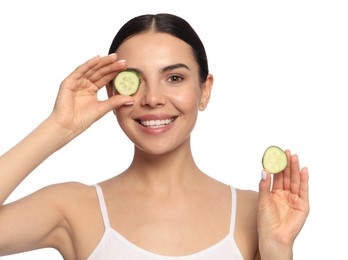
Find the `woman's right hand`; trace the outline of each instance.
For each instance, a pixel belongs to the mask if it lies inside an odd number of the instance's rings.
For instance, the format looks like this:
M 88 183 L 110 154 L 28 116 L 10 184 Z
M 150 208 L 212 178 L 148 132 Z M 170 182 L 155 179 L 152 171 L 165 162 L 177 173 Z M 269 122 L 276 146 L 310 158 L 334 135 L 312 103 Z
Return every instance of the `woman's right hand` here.
M 74 138 L 85 130 L 96 121 L 106 114 L 106 113 L 123 105 L 130 105 L 134 103 L 134 98 L 127 96 L 115 95 L 105 100 L 99 101 L 97 95 L 98 91 L 114 78 L 118 71 L 125 69 L 127 63 L 123 60 L 117 61 L 117 54 L 113 54 L 103 57 L 97 56 L 89 60 L 75 69 L 66 79 L 62 81 L 52 114 L 50 115 L 49 119 L 52 120 L 69 133 L 70 138 Z
M 102 57 L 97 56 L 76 68 L 61 84 L 52 114 L 22 140 L 8 151 L 0 156 L 0 207 L 11 193 L 28 174 L 29 174 L 48 157 L 85 130 L 92 124 L 111 110 L 116 109 L 123 105 L 130 105 L 134 103 L 133 98 L 128 96 L 115 95 L 103 101 L 98 100 L 97 95 L 98 91 L 115 77 L 117 72 L 126 68 L 126 61 L 117 61 L 117 54 Z M 11 219 L 12 223 L 16 223 L 16 219 L 13 219 L 14 214 L 22 217 L 23 210 L 21 206 L 17 206 L 13 212 L 21 212 L 13 214 L 9 213 L 5 218 L 1 208 L 0 223 L 6 223 Z M 19 237 L 23 236 L 22 231 L 16 235 L 18 236 L 12 240 L 16 241 Z M 7 233 L 6 227 L 1 227 L 0 232 Z

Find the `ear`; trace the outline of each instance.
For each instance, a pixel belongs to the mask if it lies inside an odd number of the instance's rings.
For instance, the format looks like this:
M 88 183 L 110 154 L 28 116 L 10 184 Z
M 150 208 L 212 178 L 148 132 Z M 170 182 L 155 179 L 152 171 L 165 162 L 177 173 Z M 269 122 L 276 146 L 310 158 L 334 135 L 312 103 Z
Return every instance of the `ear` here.
M 199 110 L 202 111 L 204 111 L 208 104 L 210 99 L 213 83 L 213 75 L 211 74 L 209 74 L 205 82 L 202 86 L 202 94 L 199 106 Z

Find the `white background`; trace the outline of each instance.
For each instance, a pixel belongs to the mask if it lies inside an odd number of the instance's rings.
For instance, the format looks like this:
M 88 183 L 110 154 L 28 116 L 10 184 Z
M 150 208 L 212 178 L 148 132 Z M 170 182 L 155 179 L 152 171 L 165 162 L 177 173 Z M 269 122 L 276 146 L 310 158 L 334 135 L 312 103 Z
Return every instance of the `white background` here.
M 38 125 L 51 111 L 60 82 L 77 66 L 97 54 L 105 55 L 118 28 L 135 15 L 147 13 L 170 12 L 181 16 L 189 21 L 201 37 L 206 46 L 211 72 L 215 77 L 214 89 L 208 109 L 200 114 L 199 120 L 193 134 L 193 151 L 199 166 L 210 175 L 237 188 L 257 190 L 261 171 L 261 157 L 264 150 L 270 144 L 278 145 L 299 155 L 302 166 L 308 166 L 310 173 L 310 193 L 311 211 L 306 223 L 295 243 L 294 250 L 295 259 L 343 259 L 346 255 L 348 224 L 346 183 L 348 154 L 347 120 L 348 102 L 346 90 L 348 86 L 348 9 L 344 1 L 207 1 L 155 1 L 151 0 L 113 1 L 63 1 L 13 0 L 0 2 L 0 117 L 0 153 L 5 152 Z M 15 190 L 7 202 L 13 201 L 42 187 L 57 182 L 76 181 L 92 184 L 108 178 L 123 170 L 130 162 L 132 154 L 132 145 L 120 130 L 113 115 L 109 113 L 86 132 L 47 160 Z M 58 253 L 50 249 L 33 252 L 4 257 L 4 259 L 62 259 Z

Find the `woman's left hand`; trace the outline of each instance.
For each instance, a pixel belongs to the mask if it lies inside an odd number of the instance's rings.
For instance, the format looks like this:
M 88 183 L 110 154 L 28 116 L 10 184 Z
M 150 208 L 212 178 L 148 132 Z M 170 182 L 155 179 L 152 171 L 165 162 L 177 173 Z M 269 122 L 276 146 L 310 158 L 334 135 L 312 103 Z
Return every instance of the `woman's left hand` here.
M 288 165 L 284 171 L 273 176 L 273 186 L 272 183 L 272 176 L 264 170 L 262 174 L 264 178 L 260 181 L 259 188 L 258 217 L 258 225 L 259 241 L 260 251 L 262 248 L 269 250 L 276 245 L 283 247 L 287 247 L 292 249 L 293 244 L 296 237 L 302 228 L 306 220 L 309 213 L 308 182 L 308 169 L 305 167 L 301 169 L 297 155 L 292 155 L 287 149 Z

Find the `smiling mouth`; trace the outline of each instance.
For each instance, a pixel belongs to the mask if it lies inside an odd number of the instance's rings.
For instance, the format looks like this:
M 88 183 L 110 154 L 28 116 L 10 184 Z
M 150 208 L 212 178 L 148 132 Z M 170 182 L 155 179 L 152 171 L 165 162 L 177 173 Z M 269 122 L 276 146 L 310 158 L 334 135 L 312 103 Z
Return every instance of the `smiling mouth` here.
M 174 121 L 175 121 L 176 117 L 173 117 L 173 118 L 157 120 L 136 120 L 138 123 L 145 127 L 150 128 L 159 128 L 164 127 L 170 124 Z

